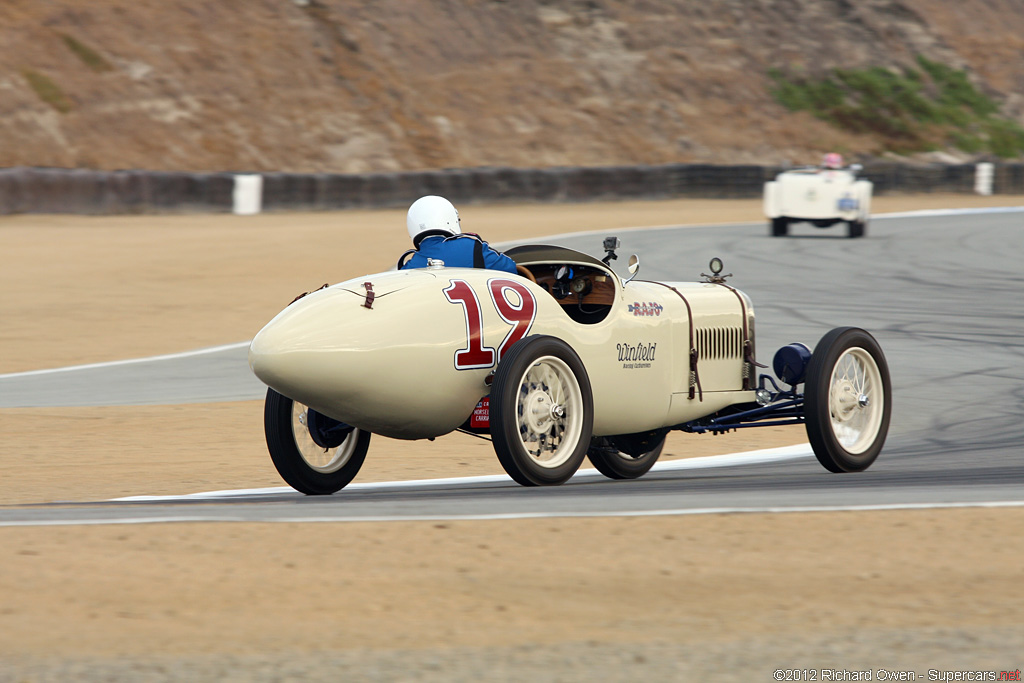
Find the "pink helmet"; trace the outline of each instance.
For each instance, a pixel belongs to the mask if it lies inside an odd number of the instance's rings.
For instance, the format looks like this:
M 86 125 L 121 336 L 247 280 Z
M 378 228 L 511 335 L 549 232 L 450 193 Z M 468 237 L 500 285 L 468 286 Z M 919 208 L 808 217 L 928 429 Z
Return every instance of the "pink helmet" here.
M 838 153 L 833 152 L 825 154 L 822 164 L 823 167 L 829 169 L 839 169 L 843 167 L 843 157 Z

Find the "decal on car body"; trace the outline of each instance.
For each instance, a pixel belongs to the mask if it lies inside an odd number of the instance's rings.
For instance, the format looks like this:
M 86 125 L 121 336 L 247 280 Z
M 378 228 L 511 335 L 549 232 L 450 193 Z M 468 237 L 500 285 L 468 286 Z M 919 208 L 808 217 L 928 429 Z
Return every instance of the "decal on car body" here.
M 635 316 L 660 316 L 664 308 L 659 302 L 635 302 L 628 305 L 628 311 L 632 313 Z
M 483 397 L 477 404 L 470 418 L 470 428 L 487 428 L 490 426 L 489 415 L 489 397 Z
M 618 355 L 618 360 L 623 363 L 623 369 L 637 369 L 650 368 L 655 356 L 657 343 L 645 343 L 641 342 L 636 345 L 625 343 L 615 344 Z
M 522 284 L 505 278 L 492 278 L 487 284 L 492 304 L 502 320 L 513 326 L 505 336 L 497 349 L 484 345 L 482 309 L 476 291 L 466 281 L 457 279 L 450 280 L 450 286 L 442 291 L 450 303 L 462 305 L 466 326 L 467 347 L 455 351 L 454 363 L 456 370 L 467 370 L 493 367 L 510 347 L 529 333 L 537 313 L 537 303 L 532 292 Z

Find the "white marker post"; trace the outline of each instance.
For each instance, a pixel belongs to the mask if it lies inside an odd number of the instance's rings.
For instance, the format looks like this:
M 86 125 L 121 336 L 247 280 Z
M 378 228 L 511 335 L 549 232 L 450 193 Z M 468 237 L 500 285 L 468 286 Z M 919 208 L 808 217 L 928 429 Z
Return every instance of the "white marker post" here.
M 975 184 L 975 193 L 987 196 L 992 194 L 993 188 L 994 165 L 989 162 L 984 162 L 976 164 Z
M 233 213 L 240 215 L 253 215 L 261 212 L 262 198 L 262 176 L 258 174 L 234 175 L 233 204 Z

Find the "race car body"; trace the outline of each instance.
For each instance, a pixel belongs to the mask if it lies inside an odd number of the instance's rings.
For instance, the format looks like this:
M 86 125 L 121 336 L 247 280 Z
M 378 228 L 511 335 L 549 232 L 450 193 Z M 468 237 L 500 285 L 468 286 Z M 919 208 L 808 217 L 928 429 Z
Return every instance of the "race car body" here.
M 864 236 L 869 217 L 873 183 L 855 176 L 860 167 L 855 165 L 845 169 L 809 168 L 786 171 L 764 185 L 764 211 L 770 222 L 770 235 L 783 236 L 788 234 L 789 224 L 797 222 L 808 222 L 817 227 L 829 227 L 840 222 L 847 222 L 848 236 L 852 238 Z
M 526 485 L 557 484 L 569 478 L 586 455 L 608 476 L 631 479 L 647 471 L 659 455 L 668 430 L 725 431 L 779 397 L 785 419 L 798 419 L 785 392 L 770 392 L 755 384 L 754 309 L 747 295 L 725 283 L 719 262 L 703 282 L 657 282 L 634 279 L 640 263 L 631 257 L 631 279 L 624 280 L 604 261 L 564 247 L 532 245 L 506 251 L 517 264 L 519 275 L 484 269 L 449 268 L 436 261 L 424 269 L 390 271 L 359 277 L 300 297 L 269 322 L 250 343 L 249 362 L 254 373 L 270 387 L 265 412 L 268 447 L 281 475 L 296 488 L 307 493 L 332 493 L 348 483 L 359 468 L 371 433 L 402 439 L 434 438 L 458 429 L 492 437 L 498 458 L 514 480 Z M 888 399 L 873 408 L 871 449 L 887 414 Z M 875 392 L 884 391 L 880 375 Z
M 744 293 L 709 283 L 657 283 L 632 281 L 624 287 L 616 274 L 601 261 L 567 249 L 551 247 L 516 254 L 520 264 L 533 270 L 538 283 L 490 270 L 436 267 L 381 273 L 351 280 L 314 293 L 287 308 L 255 337 L 249 353 L 253 370 L 268 386 L 333 418 L 359 428 L 393 438 L 416 439 L 440 436 L 460 427 L 490 390 L 487 381 L 508 348 L 528 335 L 550 335 L 566 341 L 584 363 L 593 390 L 593 435 L 640 432 L 686 421 L 734 402 L 753 400 L 752 389 L 743 389 L 743 331 L 753 332 L 753 309 Z M 693 312 L 698 349 L 706 357 L 700 367 L 703 400 L 690 399 L 689 310 Z M 558 268 L 568 268 L 562 282 L 588 291 L 582 295 L 570 292 L 558 300 L 550 292 Z M 367 306 L 367 291 L 373 291 L 372 305 Z

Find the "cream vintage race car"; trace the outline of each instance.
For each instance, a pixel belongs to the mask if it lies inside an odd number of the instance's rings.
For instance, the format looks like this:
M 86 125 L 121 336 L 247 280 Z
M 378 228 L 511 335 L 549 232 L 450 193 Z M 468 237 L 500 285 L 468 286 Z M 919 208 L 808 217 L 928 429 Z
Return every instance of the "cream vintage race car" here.
M 256 376 L 269 386 L 264 409 L 266 440 L 275 466 L 287 484 L 306 494 L 330 494 L 346 486 L 362 467 L 372 433 L 400 439 L 429 439 L 458 430 L 490 438 L 500 463 L 513 480 L 525 486 L 562 484 L 574 474 L 586 456 L 602 474 L 615 479 L 639 478 L 658 460 L 667 432 L 714 433 L 755 426 L 803 423 L 818 461 L 832 472 L 861 471 L 877 458 L 887 434 L 891 408 L 889 371 L 881 348 L 869 332 L 848 326 L 825 333 L 813 353 L 801 343 L 782 347 L 773 359 L 777 379 L 759 372 L 754 352 L 755 315 L 748 296 L 727 284 L 719 258 L 701 282 L 657 282 L 637 279 L 639 260 L 632 255 L 625 281 L 609 266 L 619 241 L 608 237 L 603 260 L 558 246 L 520 246 L 504 252 L 517 263 L 519 275 L 480 269 L 449 268 L 435 261 L 425 269 L 388 271 L 346 281 L 299 297 L 264 327 L 251 342 L 248 361 Z
M 791 223 L 808 222 L 816 227 L 825 228 L 845 221 L 849 238 L 864 237 L 869 218 L 873 185 L 870 181 L 856 178 L 861 167 L 855 164 L 847 168 L 808 168 L 789 170 L 777 175 L 775 180 L 764 184 L 764 211 L 769 220 L 769 230 L 771 236 L 786 236 Z

